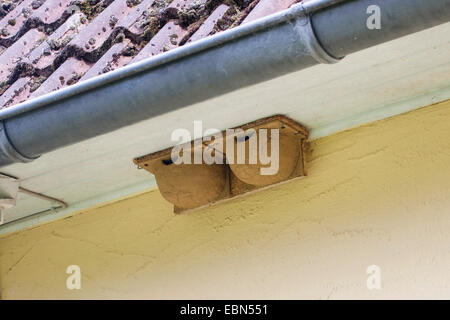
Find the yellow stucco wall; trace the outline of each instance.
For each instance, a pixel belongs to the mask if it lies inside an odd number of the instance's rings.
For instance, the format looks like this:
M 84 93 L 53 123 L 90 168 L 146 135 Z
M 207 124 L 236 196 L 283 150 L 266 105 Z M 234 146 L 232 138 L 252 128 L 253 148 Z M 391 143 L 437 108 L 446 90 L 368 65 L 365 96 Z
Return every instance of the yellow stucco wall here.
M 2 298 L 280 298 L 450 298 L 450 101 L 314 141 L 308 154 L 309 177 L 184 215 L 172 215 L 170 205 L 163 200 L 157 190 L 151 191 L 25 231 L 0 237 L 0 275 Z M 82 273 L 82 290 L 66 290 L 66 267 L 73 264 L 80 265 Z M 366 268 L 373 263 L 381 268 L 382 290 L 368 290 Z

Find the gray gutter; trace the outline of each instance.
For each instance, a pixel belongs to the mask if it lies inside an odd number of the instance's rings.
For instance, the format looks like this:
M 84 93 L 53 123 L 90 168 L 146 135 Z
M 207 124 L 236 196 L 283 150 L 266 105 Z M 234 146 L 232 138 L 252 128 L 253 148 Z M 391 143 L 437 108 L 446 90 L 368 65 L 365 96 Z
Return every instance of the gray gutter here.
M 17 162 L 29 162 L 47 152 L 116 130 L 120 128 L 242 88 L 310 67 L 319 63 L 336 63 L 346 55 L 425 29 L 450 21 L 450 0 L 312 0 L 302 4 L 294 5 L 289 9 L 257 21 L 249 23 L 155 57 L 125 67 L 46 95 L 0 111 L 0 167 Z M 367 8 L 372 5 L 381 7 L 381 30 L 371 30 L 365 25 L 368 17 Z

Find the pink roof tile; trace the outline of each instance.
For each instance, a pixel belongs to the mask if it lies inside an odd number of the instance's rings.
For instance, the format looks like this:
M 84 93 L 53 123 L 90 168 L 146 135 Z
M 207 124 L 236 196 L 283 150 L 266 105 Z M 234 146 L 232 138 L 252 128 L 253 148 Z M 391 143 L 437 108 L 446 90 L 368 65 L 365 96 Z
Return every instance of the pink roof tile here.
M 31 18 L 35 18 L 40 20 L 43 23 L 47 25 L 54 23 L 62 18 L 63 15 L 66 10 L 70 9 L 69 7 L 73 0 L 47 0 L 32 14 Z M 69 15 L 69 12 L 66 14 Z
M 0 98 L 0 105 L 6 106 L 6 107 L 12 104 L 19 103 L 23 101 L 27 98 L 30 93 L 31 89 L 30 82 L 30 77 L 24 77 L 26 78 L 21 78 L 16 81 L 13 85 L 8 88 Z
M 195 4 L 201 4 L 207 2 L 204 0 L 175 0 L 167 7 L 172 8 L 176 8 L 180 10 L 184 9 L 189 6 Z
M 128 29 L 131 33 L 138 34 L 142 32 L 142 29 L 139 22 L 145 19 L 147 14 L 148 14 L 148 10 L 151 10 L 151 6 L 156 2 L 153 0 L 144 0 L 129 14 L 119 21 L 117 26 L 119 27 Z
M 186 35 L 187 31 L 173 21 L 171 21 L 164 26 L 151 40 L 139 53 L 133 60 L 132 62 L 136 62 L 169 50 L 178 46 L 179 41 Z
M 105 41 L 111 35 L 119 20 L 132 11 L 132 9 L 127 4 L 127 0 L 115 0 L 105 9 L 85 28 L 68 44 L 76 46 L 87 52 L 91 52 L 101 47 Z
M 96 76 L 134 62 L 142 60 L 235 26 L 287 8 L 298 0 L 251 0 L 241 1 L 213 0 L 40 0 L 17 0 L 9 8 L 0 10 L 0 107 L 8 107 L 26 100 Z
M 30 97 L 36 97 L 49 92 L 66 87 L 67 86 L 78 81 L 80 77 L 86 73 L 89 69 L 90 65 L 83 61 L 75 58 L 71 58 L 67 60 L 54 72 L 51 75 L 37 90 L 32 93 Z
M 123 53 L 129 46 L 131 42 L 127 39 L 126 39 L 120 43 L 115 44 L 97 61 L 93 67 L 88 70 L 88 72 L 79 80 L 85 80 L 104 73 L 111 71 L 127 64 L 132 60 L 132 56 Z
M 0 38 L 4 39 L 14 37 L 21 28 L 25 22 L 35 11 L 35 10 L 39 8 L 35 5 L 34 7 L 32 6 L 33 0 L 24 0 L 13 10 L 6 15 L 0 22 Z
M 68 43 L 88 24 L 83 23 L 85 16 L 81 13 L 75 13 L 62 25 L 44 41 L 29 54 L 24 60 L 24 62 L 31 64 L 34 68 L 43 69 L 53 64 L 55 58 L 65 46 Z
M 296 0 L 279 0 L 275 1 L 271 0 L 260 0 L 258 4 L 255 7 L 249 14 L 243 22 L 244 23 L 249 22 L 282 10 L 289 8 L 293 4 L 297 2 Z
M 33 29 L 28 32 L 0 55 L 0 82 L 6 81 L 12 70 L 14 66 L 21 62 L 22 58 L 25 56 L 39 44 L 39 41 L 43 41 L 45 38 L 45 34 L 41 32 L 36 29 Z
M 213 32 L 214 28 L 216 25 L 218 20 L 221 19 L 230 8 L 228 5 L 222 4 L 214 10 L 212 14 L 206 19 L 195 33 L 191 36 L 187 42 L 191 42 L 199 40 L 209 35 Z

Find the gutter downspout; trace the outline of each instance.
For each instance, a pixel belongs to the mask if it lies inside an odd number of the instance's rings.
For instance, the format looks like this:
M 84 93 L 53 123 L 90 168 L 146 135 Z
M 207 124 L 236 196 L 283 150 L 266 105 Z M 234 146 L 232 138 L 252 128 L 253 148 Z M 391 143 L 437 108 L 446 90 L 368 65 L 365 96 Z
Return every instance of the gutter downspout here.
M 319 63 L 336 63 L 346 55 L 419 31 L 450 21 L 450 0 L 311 0 L 293 6 L 287 10 L 238 27 L 94 78 L 0 111 L 0 167 L 17 162 L 29 162 L 50 151 L 72 144 L 169 112 L 239 89 L 313 66 Z M 367 26 L 367 7 L 377 5 L 381 10 L 381 30 L 371 30 Z

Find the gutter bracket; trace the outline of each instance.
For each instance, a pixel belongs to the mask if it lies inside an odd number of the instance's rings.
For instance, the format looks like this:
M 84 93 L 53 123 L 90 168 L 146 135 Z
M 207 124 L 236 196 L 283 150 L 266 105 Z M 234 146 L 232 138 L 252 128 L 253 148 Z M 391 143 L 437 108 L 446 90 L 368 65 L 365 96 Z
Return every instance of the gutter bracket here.
M 16 201 L 19 190 L 19 182 L 16 178 L 6 175 L 0 173 L 0 225 L 4 224 L 4 214 L 3 210 L 7 209 L 12 208 L 16 205 Z
M 60 210 L 68 208 L 69 205 L 65 202 L 59 199 L 52 197 L 46 195 L 41 193 L 35 192 L 20 186 L 20 182 L 18 178 L 0 172 L 0 231 L 3 226 L 4 225 L 16 223 L 19 221 L 27 219 L 32 216 L 37 216 L 41 214 L 48 213 L 55 213 Z M 5 214 L 3 210 L 12 208 L 16 205 L 16 201 L 18 193 L 22 193 L 32 197 L 46 201 L 51 203 L 51 207 L 48 209 L 37 213 L 33 213 L 23 218 L 16 219 L 11 221 L 5 222 Z M 56 206 L 53 204 L 57 204 Z
M 302 13 L 295 22 L 294 28 L 299 34 L 312 57 L 318 62 L 322 64 L 333 64 L 337 63 L 344 58 L 337 58 L 328 53 L 324 48 L 316 36 L 312 24 L 311 19 L 311 15 L 308 9 L 304 7 L 303 3 L 298 4 L 299 9 Z
M 10 140 L 6 131 L 4 120 L 0 120 L 0 152 L 1 152 L 3 156 L 5 156 L 14 162 L 17 162 L 28 163 L 38 158 L 30 158 L 25 156 L 18 151 L 13 145 Z

